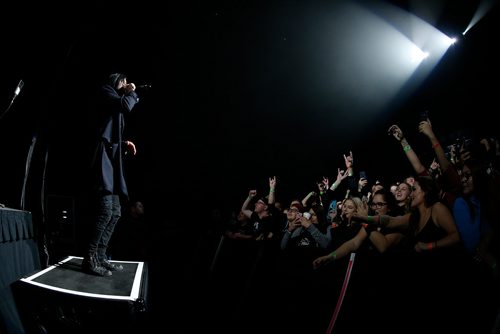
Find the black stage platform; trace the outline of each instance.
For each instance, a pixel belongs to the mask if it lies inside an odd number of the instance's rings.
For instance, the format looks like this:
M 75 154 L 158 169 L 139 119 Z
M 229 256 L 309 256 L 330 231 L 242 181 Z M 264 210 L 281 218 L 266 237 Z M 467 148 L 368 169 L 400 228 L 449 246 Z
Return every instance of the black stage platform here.
M 27 333 L 57 333 L 71 331 L 81 333 L 95 333 L 119 330 L 121 333 L 140 332 L 146 320 L 147 311 L 147 264 L 143 262 L 119 261 L 110 261 L 121 263 L 124 267 L 123 271 L 115 272 L 109 277 L 102 277 L 88 274 L 82 271 L 80 267 L 82 261 L 81 257 L 70 256 L 56 264 L 29 276 L 22 278 L 14 284 L 13 290 L 20 315 Z

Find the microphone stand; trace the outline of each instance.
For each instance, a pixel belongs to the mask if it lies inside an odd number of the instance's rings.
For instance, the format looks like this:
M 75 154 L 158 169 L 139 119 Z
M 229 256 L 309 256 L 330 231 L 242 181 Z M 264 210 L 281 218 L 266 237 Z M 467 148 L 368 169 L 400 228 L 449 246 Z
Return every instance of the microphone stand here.
M 24 85 L 24 81 L 22 80 L 20 80 L 17 86 L 11 101 L 5 111 L 1 114 L 0 115 L 0 120 L 5 116 L 12 106 L 16 98 L 20 92 Z
M 20 205 L 20 209 L 23 210 L 25 209 L 25 199 L 27 182 L 28 180 L 30 167 L 33 154 L 37 139 L 37 135 L 35 134 L 32 139 L 32 142 L 26 159 L 25 170 L 24 180 L 23 182 L 21 198 Z

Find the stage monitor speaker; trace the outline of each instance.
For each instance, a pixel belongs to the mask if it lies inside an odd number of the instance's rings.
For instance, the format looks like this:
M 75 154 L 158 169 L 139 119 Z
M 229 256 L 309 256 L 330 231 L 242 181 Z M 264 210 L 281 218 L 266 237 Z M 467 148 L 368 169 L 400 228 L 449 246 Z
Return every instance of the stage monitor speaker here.
M 50 255 L 49 260 L 50 264 L 54 264 L 62 260 L 69 254 L 73 254 L 77 251 L 76 247 L 77 245 L 75 211 L 75 201 L 73 197 L 56 195 L 49 195 L 47 203 L 47 229 L 46 234 L 48 246 L 48 251 Z
M 114 271 L 112 276 L 104 277 L 88 274 L 81 270 L 82 257 L 69 256 L 58 263 L 27 277 L 22 278 L 13 284 L 13 292 L 19 313 L 26 332 L 39 334 L 44 333 L 138 333 L 143 332 L 147 324 L 148 313 L 147 296 L 148 281 L 147 266 L 146 262 L 110 261 L 122 264 L 124 268 L 122 271 Z

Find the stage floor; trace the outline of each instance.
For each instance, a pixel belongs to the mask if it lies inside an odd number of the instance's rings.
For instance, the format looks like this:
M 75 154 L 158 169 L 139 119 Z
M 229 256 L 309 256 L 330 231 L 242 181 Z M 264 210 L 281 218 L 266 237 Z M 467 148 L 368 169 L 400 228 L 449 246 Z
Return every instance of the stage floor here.
M 110 261 L 122 264 L 124 268 L 122 271 L 114 271 L 112 276 L 104 277 L 89 274 L 81 270 L 82 257 L 68 256 L 56 264 L 21 279 L 13 285 L 13 289 L 17 305 L 26 333 L 62 333 L 85 334 L 91 332 L 96 333 L 101 331 L 107 333 L 111 330 L 124 333 L 130 331 L 135 332 L 146 326 L 148 313 L 147 299 L 148 279 L 147 266 L 146 262 L 120 261 Z
M 82 296 L 108 299 L 136 301 L 140 296 L 140 290 L 144 268 L 144 262 L 116 261 L 110 262 L 120 263 L 125 268 L 121 271 L 114 271 L 112 276 L 106 277 L 102 277 L 86 273 L 81 270 L 81 263 L 83 259 L 80 257 L 69 256 L 58 263 L 47 268 L 28 277 L 20 279 L 23 282 L 47 289 L 70 294 Z

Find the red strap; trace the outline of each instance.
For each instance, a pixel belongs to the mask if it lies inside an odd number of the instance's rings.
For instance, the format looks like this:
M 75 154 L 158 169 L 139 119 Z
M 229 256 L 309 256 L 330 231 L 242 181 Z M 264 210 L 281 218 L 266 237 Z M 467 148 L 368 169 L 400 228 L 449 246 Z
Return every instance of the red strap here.
M 350 278 L 351 272 L 353 267 L 355 256 L 355 252 L 351 253 L 351 254 L 346 273 L 342 288 L 333 314 L 329 325 L 326 333 L 329 334 L 332 332 L 335 323 L 339 313 L 346 291 Z

